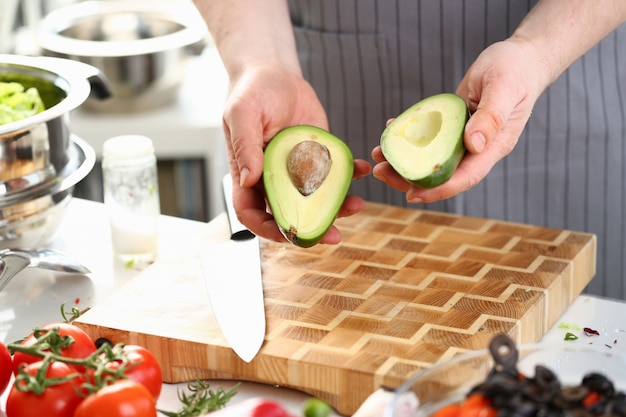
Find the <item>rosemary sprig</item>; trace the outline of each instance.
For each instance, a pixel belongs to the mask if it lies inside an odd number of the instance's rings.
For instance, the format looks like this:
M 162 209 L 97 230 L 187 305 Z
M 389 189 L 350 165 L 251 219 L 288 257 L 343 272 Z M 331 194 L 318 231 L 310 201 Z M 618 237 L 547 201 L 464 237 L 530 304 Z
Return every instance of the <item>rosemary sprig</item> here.
M 177 396 L 183 405 L 179 411 L 174 412 L 159 410 L 159 412 L 168 417 L 196 417 L 223 408 L 236 393 L 240 383 L 238 383 L 228 391 L 226 391 L 220 387 L 215 391 L 211 389 L 209 383 L 199 380 L 186 384 L 190 394 L 180 389 Z

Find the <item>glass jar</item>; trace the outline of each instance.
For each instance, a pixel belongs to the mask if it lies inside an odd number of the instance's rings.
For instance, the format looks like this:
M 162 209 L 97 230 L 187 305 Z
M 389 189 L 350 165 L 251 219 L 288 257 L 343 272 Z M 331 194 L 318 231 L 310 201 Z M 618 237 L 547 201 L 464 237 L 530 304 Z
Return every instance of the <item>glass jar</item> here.
M 110 138 L 103 144 L 102 161 L 104 202 L 108 210 L 113 250 L 114 254 L 125 262 L 152 262 L 158 253 L 158 227 L 160 208 L 156 159 L 154 147 L 151 138 L 138 135 L 124 135 Z

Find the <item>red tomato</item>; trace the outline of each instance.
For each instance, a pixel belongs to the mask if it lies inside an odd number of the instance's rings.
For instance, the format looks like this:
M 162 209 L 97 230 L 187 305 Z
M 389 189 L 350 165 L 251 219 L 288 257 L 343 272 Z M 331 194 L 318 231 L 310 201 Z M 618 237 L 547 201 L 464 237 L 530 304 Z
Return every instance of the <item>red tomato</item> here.
M 157 416 L 156 402 L 152 395 L 145 386 L 135 381 L 129 380 L 119 380 L 113 384 L 105 387 L 85 399 L 78 407 L 75 411 L 73 417 L 153 417 Z
M 83 399 L 78 393 L 81 385 L 85 380 L 81 375 L 63 383 L 47 387 L 40 396 L 32 392 L 23 392 L 18 390 L 15 385 L 11 389 L 8 396 L 6 404 L 6 417 L 39 417 L 43 415 L 50 417 L 72 417 L 76 409 Z M 76 370 L 66 364 L 59 362 L 52 362 L 49 367 L 46 373 L 46 378 L 61 378 L 72 374 L 76 374 Z M 24 370 L 31 375 L 35 375 L 42 365 L 44 361 L 40 361 L 28 365 Z M 20 384 L 19 380 L 16 384 Z
M 88 334 L 81 329 L 71 324 L 59 322 L 61 323 L 51 323 L 41 327 L 44 329 L 49 330 L 59 326 L 59 332 L 61 336 L 69 336 L 74 339 L 74 343 L 60 352 L 63 357 L 82 359 L 93 353 L 96 349 L 95 344 Z M 14 367 L 14 372 L 17 376 L 17 368 L 23 363 L 30 364 L 41 360 L 40 357 L 35 356 L 20 352 L 15 352 L 13 357 Z M 20 344 L 24 346 L 29 346 L 38 341 L 32 333 Z M 84 368 L 76 366 L 76 369 L 84 371 Z
M 588 408 L 594 405 L 599 402 L 602 398 L 602 396 L 596 392 L 594 391 L 590 391 L 588 395 L 584 398 L 583 403 L 583 407 Z
M 255 407 L 252 413 L 252 417 L 291 417 L 291 415 L 279 404 L 275 402 L 271 401 L 263 401 Z
M 8 385 L 11 380 L 13 368 L 13 362 L 12 358 L 8 349 L 4 344 L 0 342 L 0 394 L 2 394 L 6 389 Z
M 153 354 L 144 347 L 136 345 L 125 345 L 122 350 L 127 356 L 130 362 L 127 366 L 127 371 L 124 372 L 125 376 L 132 380 L 140 383 L 145 386 L 155 399 L 158 399 L 162 388 L 162 371 L 160 366 Z M 111 361 L 106 366 L 111 369 L 117 369 L 121 363 L 120 361 Z

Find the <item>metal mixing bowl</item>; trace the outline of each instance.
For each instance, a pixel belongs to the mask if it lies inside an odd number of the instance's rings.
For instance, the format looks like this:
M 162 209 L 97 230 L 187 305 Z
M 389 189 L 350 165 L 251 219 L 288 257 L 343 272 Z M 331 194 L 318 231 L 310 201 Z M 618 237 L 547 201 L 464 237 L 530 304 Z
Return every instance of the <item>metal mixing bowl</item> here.
M 95 111 L 112 112 L 142 111 L 159 107 L 174 101 L 184 76 L 184 72 L 190 58 L 201 53 L 207 44 L 208 32 L 199 14 L 190 1 L 120 0 L 87 1 L 59 8 L 46 15 L 41 23 L 38 38 L 39 44 L 45 55 L 68 58 L 90 64 L 102 71 L 111 85 L 112 98 L 106 102 L 87 100 L 84 108 Z
M 0 81 L 12 81 L 21 83 L 25 88 L 36 87 L 46 109 L 38 114 L 13 122 L 0 125 L 0 247 L 36 246 L 52 235 L 72 194 L 74 185 L 84 178 L 95 164 L 95 153 L 89 145 L 77 138 L 72 138 L 69 125 L 70 112 L 81 105 L 92 94 L 101 98 L 107 97 L 109 92 L 106 81 L 98 69 L 83 63 L 53 57 L 35 57 L 0 54 Z
M 22 195 L 29 190 L 53 179 L 68 164 L 69 132 L 69 113 L 84 102 L 93 90 L 102 98 L 108 95 L 106 83 L 99 70 L 86 64 L 51 57 L 32 57 L 0 54 L 0 82 L 18 82 L 26 88 L 36 87 L 47 110 L 30 117 L 14 122 L 0 125 L 0 208 L 14 202 L 17 195 Z
M 0 204 L 0 249 L 17 247 L 30 248 L 36 247 L 47 242 L 57 229 L 62 219 L 67 205 L 71 200 L 75 185 L 85 177 L 93 168 L 96 158 L 95 152 L 92 147 L 78 137 L 71 136 L 67 153 L 68 161 L 60 172 L 53 177 L 35 187 L 13 195 L 9 198 L 3 198 Z

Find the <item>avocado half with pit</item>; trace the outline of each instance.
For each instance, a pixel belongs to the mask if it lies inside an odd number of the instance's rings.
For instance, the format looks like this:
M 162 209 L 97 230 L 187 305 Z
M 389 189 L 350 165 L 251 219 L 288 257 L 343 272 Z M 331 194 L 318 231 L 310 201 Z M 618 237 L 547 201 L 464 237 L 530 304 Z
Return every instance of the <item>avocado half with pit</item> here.
M 304 125 L 299 125 L 284 129 L 271 139 L 264 152 L 263 182 L 267 199 L 272 213 L 281 231 L 290 242 L 301 247 L 311 247 L 320 241 L 333 223 L 347 195 L 352 179 L 354 167 L 352 154 L 348 146 L 339 138 L 320 128 Z
M 397 173 L 412 183 L 422 188 L 432 188 L 442 184 L 450 178 L 465 154 L 465 148 L 463 140 L 464 129 L 469 117 L 468 109 L 464 99 L 454 94 L 444 93 L 429 97 L 415 104 L 396 117 L 383 131 L 380 142 L 383 155 Z

